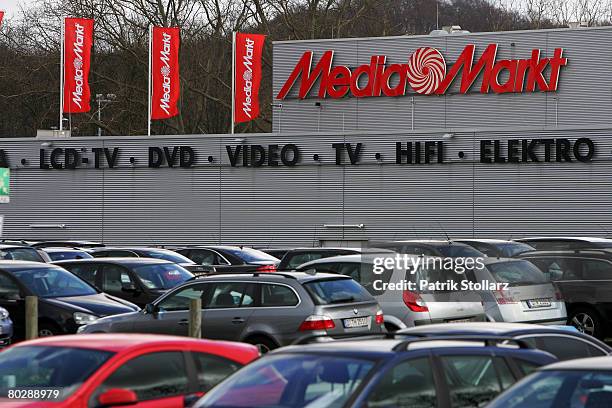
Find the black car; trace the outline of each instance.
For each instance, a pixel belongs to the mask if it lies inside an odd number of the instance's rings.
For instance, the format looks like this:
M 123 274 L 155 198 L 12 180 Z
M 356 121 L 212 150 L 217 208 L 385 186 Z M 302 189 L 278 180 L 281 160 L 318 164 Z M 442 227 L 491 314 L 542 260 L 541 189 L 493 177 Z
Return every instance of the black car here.
M 278 270 L 295 270 L 300 265 L 314 260 L 336 256 L 357 254 L 360 253 L 360 249 L 348 248 L 332 248 L 315 247 L 311 248 L 296 248 L 288 251 L 278 265 Z
M 50 258 L 42 251 L 37 249 L 30 246 L 22 245 L 18 245 L 0 244 L 0 259 L 7 260 L 16 260 L 38 262 L 49 262 Z
M 73 274 L 58 266 L 54 265 L 35 262 L 15 261 L 0 261 L 0 305 L 8 311 L 14 323 L 14 338 L 19 340 L 25 338 L 25 296 L 38 296 L 38 305 L 39 319 L 38 324 L 39 336 L 76 333 L 79 326 L 93 322 L 101 317 L 140 310 L 137 306 L 131 303 L 101 292 Z
M 465 258 L 470 257 L 474 258 L 485 257 L 485 254 L 469 245 L 451 240 L 407 240 L 405 241 L 374 241 L 369 244 L 373 247 L 388 249 L 404 254 L 410 254 L 430 256 L 447 257 L 463 257 Z
M 536 251 L 524 253 L 518 256 L 528 260 L 537 266 L 549 280 L 555 283 L 566 305 L 568 318 L 568 323 L 574 326 L 580 331 L 598 338 L 603 339 L 612 335 L 612 249 L 575 249 L 577 250 L 554 251 Z
M 607 248 L 612 248 L 612 239 L 593 237 L 530 237 L 528 238 L 514 239 L 514 241 L 528 244 L 537 250 L 562 250 L 583 249 L 596 248 L 600 249 Z
M 83 249 L 78 248 L 56 247 L 43 248 L 43 251 L 48 255 L 52 262 L 65 260 L 78 259 L 91 259 L 94 257 Z
M 199 265 L 195 263 L 187 257 L 173 250 L 163 248 L 141 247 L 106 247 L 104 248 L 98 248 L 90 250 L 89 252 L 94 258 L 123 257 L 142 257 L 165 260 L 179 265 L 197 275 L 210 272 L 211 268 L 203 268 Z
M 550 353 L 559 359 L 560 361 L 579 358 L 607 356 L 612 352 L 612 348 L 606 344 L 592 337 L 576 331 L 571 327 L 549 326 L 534 324 L 493 322 L 465 322 L 467 323 L 439 324 L 431 324 L 404 329 L 396 332 L 397 336 L 405 334 L 409 336 L 435 338 L 437 336 L 498 336 L 521 340 L 533 347 Z
M 497 257 L 510 258 L 524 252 L 532 251 L 535 249 L 526 243 L 495 239 L 461 239 L 453 241 L 469 245 L 488 256 L 493 257 Z
M 293 248 L 266 248 L 256 247 L 253 249 L 256 249 L 263 252 L 276 258 L 281 259 L 285 256 L 285 254 Z
M 102 243 L 92 241 L 70 240 L 66 240 L 64 241 L 42 241 L 31 244 L 32 247 L 37 248 L 64 247 L 89 248 L 98 248 L 106 246 Z
M 129 301 L 142 307 L 156 299 L 167 290 L 193 278 L 193 274 L 176 264 L 168 261 L 148 258 L 99 258 L 97 259 L 89 259 L 66 261 L 61 261 L 56 263 L 106 293 Z
M 206 265 L 213 266 L 217 272 L 223 273 L 252 272 L 273 272 L 277 270 L 277 266 L 280 261 L 279 259 L 259 250 L 248 247 L 213 245 L 178 248 L 177 252 L 183 255 L 199 265 Z

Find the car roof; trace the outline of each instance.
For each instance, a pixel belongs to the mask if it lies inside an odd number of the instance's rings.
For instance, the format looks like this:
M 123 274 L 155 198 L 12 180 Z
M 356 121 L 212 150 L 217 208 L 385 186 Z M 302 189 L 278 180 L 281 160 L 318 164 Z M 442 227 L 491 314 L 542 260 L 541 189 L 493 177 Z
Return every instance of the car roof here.
M 216 245 L 212 244 L 210 245 L 196 245 L 183 247 L 186 249 L 189 248 L 205 248 L 222 250 L 239 251 L 245 249 L 256 249 L 254 248 L 246 246 L 242 246 L 220 245 Z M 261 251 L 261 249 L 257 249 L 257 250 Z
M 137 246 L 126 246 L 114 247 L 110 247 L 106 246 L 108 247 L 92 248 L 93 249 L 89 252 L 99 252 L 107 250 L 120 250 L 143 251 L 169 251 L 174 252 L 173 250 L 166 248 L 151 247 L 141 246 L 143 247 Z
M 611 239 L 596 237 L 582 237 L 560 236 L 553 236 L 549 237 L 543 236 L 539 236 L 537 237 L 527 237 L 518 239 L 514 239 L 519 242 L 532 240 L 533 241 L 559 240 L 562 241 L 581 241 L 597 243 L 600 242 L 608 243 L 612 241 Z
M 364 257 L 364 254 L 354 254 L 350 255 L 343 255 L 317 259 L 307 262 L 299 266 L 299 268 L 305 268 L 309 266 L 324 263 L 344 262 L 351 263 L 372 263 L 372 258 L 367 256 Z M 518 259 L 497 257 L 483 257 L 482 260 L 485 265 L 503 262 L 514 262 L 519 261 Z M 421 255 L 411 254 L 405 254 L 407 257 L 412 258 L 440 259 L 442 257 L 430 256 L 421 257 Z
M 56 252 L 88 252 L 81 248 L 67 247 L 46 247 L 40 249 L 47 253 Z
M 234 347 L 239 350 L 242 346 L 250 347 L 248 345 L 234 342 L 228 342 L 213 340 L 205 340 L 185 337 L 165 335 L 149 334 L 117 333 L 100 333 L 98 334 L 85 334 L 53 336 L 45 337 L 16 344 L 14 347 L 31 346 L 40 346 L 69 347 L 102 350 L 116 352 L 125 351 L 131 349 L 137 349 L 144 346 L 169 345 L 173 344 L 185 347 L 192 345 L 206 345 L 215 347 L 222 346 Z
M 95 258 L 68 260 L 63 260 L 54 262 L 54 264 L 60 265 L 70 263 L 103 263 L 128 264 L 174 264 L 170 261 L 161 259 L 154 258 L 140 257 L 102 257 L 100 258 Z
M 349 277 L 344 275 L 329 273 L 317 273 L 313 274 L 304 272 L 286 271 L 276 271 L 278 272 L 244 273 L 229 273 L 205 275 L 197 278 L 198 281 L 213 280 L 232 280 L 241 279 L 266 280 L 275 279 L 288 281 L 293 280 L 303 283 L 313 281 L 328 279 L 352 279 Z
M 21 248 L 30 248 L 34 249 L 34 248 L 25 244 L 0 244 L 0 249 L 4 249 Z
M 478 242 L 487 244 L 526 244 L 524 243 L 515 241 L 499 239 L 492 239 L 472 238 L 467 238 L 463 239 L 456 239 L 452 241 L 461 243 L 468 242 Z
M 398 241 L 390 241 L 387 243 L 401 243 L 399 244 L 407 243 L 424 244 L 436 247 L 437 246 L 441 246 L 456 245 L 461 246 L 465 245 L 465 244 L 451 240 L 400 240 Z
M 570 360 L 549 365 L 541 368 L 541 370 L 547 370 L 545 371 L 554 370 L 608 370 L 612 371 L 612 356 L 604 356 L 600 357 L 595 357 Z
M 439 323 L 413 327 L 401 330 L 397 333 L 404 334 L 435 334 L 446 335 L 474 333 L 479 333 L 495 335 L 514 335 L 520 333 L 525 333 L 529 332 L 569 334 L 576 333 L 559 328 L 535 324 L 496 322 L 466 322 L 464 323 L 443 324 Z
M 583 249 L 578 249 L 536 250 L 521 253 L 521 254 L 516 255 L 521 257 L 536 256 L 553 255 L 576 256 L 582 256 L 587 255 L 596 256 L 598 255 L 603 256 L 607 256 L 612 255 L 612 248 L 585 248 Z
M 8 260 L 0 260 L 0 269 L 10 271 L 10 270 L 31 269 L 43 269 L 48 268 L 59 267 L 53 264 L 38 262 L 30 261 Z

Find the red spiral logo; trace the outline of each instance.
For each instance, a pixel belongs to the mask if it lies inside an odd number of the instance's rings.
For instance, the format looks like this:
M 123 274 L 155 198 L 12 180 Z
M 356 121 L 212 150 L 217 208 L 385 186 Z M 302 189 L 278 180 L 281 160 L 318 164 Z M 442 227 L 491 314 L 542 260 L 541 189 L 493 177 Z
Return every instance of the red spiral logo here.
M 411 56 L 408 63 L 407 80 L 416 93 L 428 95 L 432 94 L 437 90 L 446 74 L 446 64 L 443 56 L 438 50 L 428 47 L 423 47 L 417 49 Z

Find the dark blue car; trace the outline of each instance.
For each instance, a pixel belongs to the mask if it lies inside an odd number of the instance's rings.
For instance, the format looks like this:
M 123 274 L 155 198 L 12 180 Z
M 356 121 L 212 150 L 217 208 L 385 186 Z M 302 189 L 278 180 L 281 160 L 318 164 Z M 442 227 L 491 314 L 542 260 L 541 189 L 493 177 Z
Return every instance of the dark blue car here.
M 539 367 L 558 361 L 552 354 L 533 349 L 525 342 L 496 336 L 466 337 L 449 336 L 432 339 L 399 338 L 391 339 L 377 339 L 371 337 L 345 341 L 331 341 L 282 348 L 270 353 L 236 373 L 216 387 L 195 405 L 200 408 L 277 407 L 290 408 L 305 407 L 362 407 L 375 408 L 390 407 L 423 408 L 478 407 L 489 401 L 527 374 Z

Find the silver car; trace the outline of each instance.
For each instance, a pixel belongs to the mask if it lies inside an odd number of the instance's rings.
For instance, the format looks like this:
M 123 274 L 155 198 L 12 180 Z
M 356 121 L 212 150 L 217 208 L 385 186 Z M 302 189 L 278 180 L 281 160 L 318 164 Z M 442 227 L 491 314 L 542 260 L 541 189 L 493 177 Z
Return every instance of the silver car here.
M 334 274 L 311 274 L 292 272 L 288 273 L 266 273 L 219 275 L 198 278 L 176 287 L 140 311 L 101 319 L 80 329 L 79 333 L 128 332 L 188 335 L 188 308 L 192 299 L 202 298 L 202 333 L 205 338 L 248 342 L 258 346 L 262 352 L 289 344 L 312 335 L 340 335 L 356 333 L 384 333 L 384 318 L 381 309 L 375 299 L 361 286 L 351 278 Z
M 417 282 L 421 280 L 436 281 L 456 280 L 460 278 L 455 272 L 420 269 L 413 274 L 408 270 L 399 268 L 387 269 L 380 275 L 373 274 L 375 256 L 353 255 L 347 255 L 320 259 L 305 263 L 298 267 L 297 271 L 306 271 L 329 272 L 343 274 L 351 277 L 360 283 L 371 293 L 381 306 L 385 316 L 385 327 L 390 331 L 427 324 L 451 322 L 482 321 L 487 320 L 480 297 L 477 293 L 469 291 L 454 292 L 445 290 L 435 291 L 412 291 L 407 289 L 389 288 L 382 288 L 379 281 L 394 283 L 405 281 Z M 417 259 L 416 255 L 409 255 L 410 259 Z

